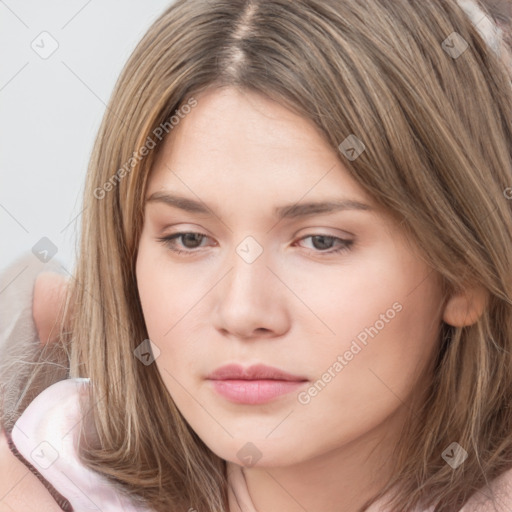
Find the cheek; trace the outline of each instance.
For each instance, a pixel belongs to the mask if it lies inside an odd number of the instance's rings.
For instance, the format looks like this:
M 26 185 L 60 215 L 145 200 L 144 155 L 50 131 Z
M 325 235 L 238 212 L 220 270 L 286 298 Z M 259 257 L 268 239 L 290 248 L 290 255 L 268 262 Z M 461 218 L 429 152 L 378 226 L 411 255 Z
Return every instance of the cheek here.
M 169 390 L 173 387 L 173 380 L 170 375 L 178 378 L 182 373 L 186 374 L 190 365 L 190 361 L 197 361 L 198 347 L 191 321 L 197 313 L 194 307 L 204 292 L 199 283 L 195 282 L 192 276 L 169 264 L 164 251 L 142 235 L 136 265 L 137 285 L 145 322 L 149 338 L 158 347 L 160 354 L 156 360 L 157 366 Z
M 363 294 L 346 304 L 347 310 L 355 313 L 339 317 L 334 329 L 339 333 L 334 344 L 325 338 L 322 346 L 314 348 L 306 358 L 315 378 L 308 389 L 297 398 L 302 406 L 304 430 L 321 429 L 325 432 L 339 432 L 332 437 L 326 436 L 325 443 L 336 443 L 340 438 L 351 439 L 360 435 L 361 429 L 372 429 L 396 412 L 411 396 L 417 383 L 436 350 L 440 320 L 437 303 L 437 288 L 427 279 L 412 292 L 407 283 L 394 282 L 394 286 L 371 290 L 366 301 Z
M 329 370 L 336 375 L 322 393 L 324 404 L 341 405 L 343 410 L 349 410 L 363 418 L 368 414 L 368 406 L 372 403 L 372 413 L 376 417 L 398 404 L 407 398 L 421 374 L 431 360 L 438 345 L 441 316 L 441 298 L 438 283 L 428 268 L 414 260 L 395 262 L 383 260 L 377 266 L 365 265 L 365 275 L 355 276 L 348 295 L 343 295 L 342 304 L 338 301 L 334 306 L 330 306 L 328 319 L 338 334 L 336 344 L 327 343 L 316 352 L 314 365 L 321 380 L 329 380 Z M 357 285 L 366 282 L 366 287 Z M 318 387 L 323 389 L 321 381 Z
M 194 282 L 178 267 L 172 269 L 165 257 L 165 252 L 143 233 L 139 247 L 136 266 L 137 285 L 147 329 L 149 335 L 154 337 L 155 341 L 170 338 L 174 331 L 174 327 L 193 305 L 193 298 L 197 292 L 194 288 Z
M 386 387 L 378 378 L 391 386 L 398 386 L 404 393 L 418 376 L 421 369 L 427 365 L 437 345 L 442 314 L 440 286 L 435 274 L 424 262 L 402 247 L 389 243 L 381 246 L 377 251 L 341 270 L 339 276 L 330 281 L 322 298 L 315 305 L 322 312 L 320 316 L 335 334 L 320 337 L 309 363 L 310 367 L 318 375 L 329 370 L 340 355 L 345 356 L 346 365 L 336 378 L 339 387 L 335 385 L 331 387 L 333 394 L 336 388 L 346 396 L 360 397 L 362 393 L 377 394 Z
M 403 250 L 399 251 L 392 244 L 382 244 L 379 248 L 342 267 L 325 278 L 326 286 L 320 287 L 315 280 L 316 276 L 310 276 L 308 304 L 313 305 L 319 317 L 323 319 L 340 342 L 349 344 L 351 339 L 372 326 L 382 334 L 393 332 L 395 338 L 402 337 L 401 333 L 407 333 L 408 339 L 413 339 L 415 332 L 420 335 L 425 326 L 439 317 L 440 294 L 429 267 L 409 253 Z

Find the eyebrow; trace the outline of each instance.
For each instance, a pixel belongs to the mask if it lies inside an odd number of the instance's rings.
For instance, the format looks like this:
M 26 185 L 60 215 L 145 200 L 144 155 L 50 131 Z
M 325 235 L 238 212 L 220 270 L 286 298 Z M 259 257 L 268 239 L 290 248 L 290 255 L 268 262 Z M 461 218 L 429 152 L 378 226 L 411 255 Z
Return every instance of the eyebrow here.
M 311 216 L 311 215 L 331 213 L 348 210 L 373 211 L 373 209 L 370 205 L 357 201 L 349 199 L 333 199 L 328 201 L 295 203 L 274 208 L 273 215 L 279 219 L 287 219 Z M 195 213 L 211 215 L 213 210 L 204 203 L 193 199 L 171 194 L 164 192 L 155 192 L 146 199 L 146 203 L 154 202 L 163 203 L 172 207 L 178 208 L 191 213 Z

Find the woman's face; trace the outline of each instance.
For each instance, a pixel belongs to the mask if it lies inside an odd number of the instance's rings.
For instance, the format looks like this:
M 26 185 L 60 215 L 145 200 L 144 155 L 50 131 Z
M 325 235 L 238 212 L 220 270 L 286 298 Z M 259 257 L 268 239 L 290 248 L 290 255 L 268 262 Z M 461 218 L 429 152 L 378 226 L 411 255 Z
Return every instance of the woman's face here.
M 197 97 L 197 104 L 170 133 L 156 161 L 148 184 L 145 218 L 136 267 L 138 287 L 149 337 L 157 348 L 155 363 L 171 396 L 191 426 L 216 455 L 239 464 L 275 466 L 305 461 L 379 432 L 387 432 L 412 395 L 412 389 L 436 349 L 442 315 L 440 283 L 391 218 L 381 211 L 343 167 L 344 156 L 330 148 L 314 125 L 276 103 L 254 94 L 228 89 L 209 91 Z M 219 373 L 216 381 L 208 378 L 215 370 L 225 365 L 265 365 L 292 375 L 289 381 L 274 373 L 247 374 Z M 341 203 L 341 207 L 327 208 L 325 203 Z

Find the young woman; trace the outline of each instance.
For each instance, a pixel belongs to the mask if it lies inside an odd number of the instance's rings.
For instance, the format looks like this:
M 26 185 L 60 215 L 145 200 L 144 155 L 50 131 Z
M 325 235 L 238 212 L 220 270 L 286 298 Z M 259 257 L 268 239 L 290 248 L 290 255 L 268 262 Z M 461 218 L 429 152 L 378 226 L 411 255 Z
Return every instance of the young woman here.
M 512 208 L 512 86 L 501 32 L 475 3 L 449 1 L 207 1 L 177 1 L 156 21 L 135 50 L 120 77 L 101 126 L 87 178 L 78 264 L 67 286 L 53 285 L 53 302 L 66 301 L 55 332 L 43 281 L 36 286 L 33 312 L 42 345 L 7 335 L 2 362 L 3 474 L 8 474 L 0 497 L 5 509 L 26 510 L 28 498 L 18 486 L 20 463 L 29 466 L 38 496 L 52 497 L 62 510 L 245 511 L 403 511 L 510 510 L 512 473 Z

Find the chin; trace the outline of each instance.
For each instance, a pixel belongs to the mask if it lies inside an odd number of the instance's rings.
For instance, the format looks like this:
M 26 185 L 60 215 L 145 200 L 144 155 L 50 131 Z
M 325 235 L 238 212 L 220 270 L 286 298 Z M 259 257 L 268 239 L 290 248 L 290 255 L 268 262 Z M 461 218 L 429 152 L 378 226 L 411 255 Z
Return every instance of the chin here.
M 263 436 L 253 436 L 249 433 L 241 438 L 231 439 L 229 443 L 223 443 L 221 447 L 218 443 L 206 443 L 208 446 L 216 455 L 225 460 L 246 467 L 280 467 L 292 465 L 300 462 L 307 458 L 304 453 L 297 453 L 297 446 L 301 445 L 300 441 L 284 446 L 282 440 L 275 440 L 271 441 Z

